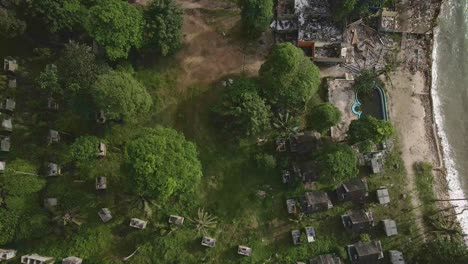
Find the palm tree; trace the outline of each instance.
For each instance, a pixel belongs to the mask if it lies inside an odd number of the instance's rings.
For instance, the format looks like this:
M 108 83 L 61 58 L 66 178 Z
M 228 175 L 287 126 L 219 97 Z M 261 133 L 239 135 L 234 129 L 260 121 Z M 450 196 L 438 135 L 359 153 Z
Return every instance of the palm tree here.
M 286 114 L 279 113 L 278 115 L 275 119 L 272 124 L 275 129 L 279 130 L 280 135 L 283 137 L 287 137 L 295 134 L 299 131 L 300 127 L 299 120 L 288 112 L 284 113 Z
M 157 206 L 154 201 L 150 198 L 142 195 L 138 195 L 140 196 L 129 198 L 131 199 L 126 199 L 130 204 L 131 209 L 132 208 L 136 208 L 143 211 L 144 215 L 145 218 L 150 219 L 152 216 L 153 211 L 152 206 Z
M 198 209 L 197 217 L 193 219 L 190 219 L 191 221 L 195 226 L 195 228 L 199 234 L 207 235 L 208 228 L 209 229 L 211 229 L 216 227 L 217 223 L 217 217 L 211 215 L 202 208 Z

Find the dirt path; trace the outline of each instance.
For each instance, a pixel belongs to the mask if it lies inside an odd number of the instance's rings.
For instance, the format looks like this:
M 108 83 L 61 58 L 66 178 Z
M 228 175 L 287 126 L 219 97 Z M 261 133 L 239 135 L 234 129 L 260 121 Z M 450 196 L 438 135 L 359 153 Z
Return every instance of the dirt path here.
M 228 33 L 233 29 L 240 19 L 239 15 L 229 15 L 217 17 L 216 28 L 214 26 L 207 24 L 207 14 L 204 10 L 223 12 L 233 11 L 231 13 L 238 11 L 236 6 L 231 3 L 202 0 L 203 1 L 178 0 L 184 10 L 184 23 L 183 27 L 184 37 L 184 47 L 176 56 L 182 70 L 179 76 L 179 89 L 184 89 L 196 84 L 207 85 L 219 79 L 223 76 L 244 71 L 249 74 L 256 74 L 264 59 L 263 54 L 246 54 L 243 47 L 229 39 Z
M 421 96 L 429 96 L 423 94 L 426 83 L 421 71 L 412 76 L 407 70 L 399 69 L 390 76 L 393 87 L 387 83 L 387 89 L 389 96 L 389 103 L 390 117 L 396 128 L 400 140 L 402 144 L 402 156 L 408 177 L 408 187 L 411 192 L 412 204 L 416 216 L 416 220 L 419 228 L 424 232 L 423 216 L 420 205 L 421 205 L 416 186 L 416 180 L 413 166 L 417 162 L 425 161 L 428 162 L 436 162 L 436 157 L 431 148 L 431 140 L 427 134 L 425 119 L 426 113 Z

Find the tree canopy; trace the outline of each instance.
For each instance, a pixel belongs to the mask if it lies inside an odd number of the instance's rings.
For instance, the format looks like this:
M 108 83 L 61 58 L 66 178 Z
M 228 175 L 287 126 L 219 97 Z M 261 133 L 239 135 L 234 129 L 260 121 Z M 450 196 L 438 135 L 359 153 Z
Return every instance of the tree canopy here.
M 127 58 L 130 47 L 140 47 L 142 40 L 143 28 L 144 22 L 142 14 L 136 8 L 125 1 L 115 0 L 102 0 L 89 9 L 89 13 L 85 23 L 86 32 L 99 44 L 103 46 L 109 59 L 114 60 L 122 58 Z
M 2 36 L 6 38 L 13 38 L 20 35 L 25 31 L 26 27 L 26 23 L 23 21 L 17 18 L 16 14 L 11 10 L 0 8 L 0 36 Z
M 172 0 L 159 0 L 157 1 L 153 1 L 145 11 L 144 16 L 145 20 L 144 33 L 144 47 L 149 50 L 156 50 L 163 55 L 167 55 L 176 51 L 181 45 L 183 18 L 183 12 L 177 4 Z
M 341 118 L 341 113 L 338 108 L 337 108 L 332 104 L 327 102 L 319 105 L 313 108 L 310 114 L 308 122 L 311 127 L 318 132 L 323 133 L 340 122 Z
M 69 158 L 71 162 L 75 162 L 79 164 L 86 164 L 95 161 L 97 158 L 98 148 L 100 141 L 99 139 L 93 136 L 82 136 L 77 138 L 74 142 L 70 147 L 69 154 Z
M 92 87 L 92 92 L 96 105 L 106 113 L 106 117 L 111 120 L 129 120 L 136 117 L 137 115 L 147 113 L 150 109 L 152 105 L 152 100 L 144 86 L 137 81 L 128 73 L 120 71 L 112 71 L 99 76 Z
M 61 87 L 59 83 L 59 80 L 57 72 L 57 68 L 54 64 L 50 64 L 46 66 L 45 70 L 41 72 L 37 80 L 39 87 L 44 90 L 50 93 L 61 93 L 62 91 Z
M 273 15 L 273 0 L 240 0 L 239 5 L 241 9 L 241 18 L 243 30 L 251 37 L 255 37 L 267 29 L 272 19 Z
M 128 143 L 126 147 L 126 152 L 127 162 L 131 169 L 131 175 L 132 187 L 137 194 L 150 197 L 155 198 L 162 202 L 167 201 L 168 198 L 176 194 L 182 193 L 186 196 L 195 191 L 201 179 L 202 173 L 200 161 L 198 159 L 198 153 L 195 145 L 185 139 L 183 135 L 172 129 L 166 128 L 147 129 L 141 136 Z
M 255 136 L 267 131 L 270 127 L 270 116 L 271 118 L 270 108 L 258 94 L 258 87 L 255 81 L 245 76 L 234 79 L 233 84 L 229 86 L 227 91 L 224 96 L 219 111 L 224 119 L 225 128 L 229 131 L 233 131 L 243 136 Z
M 375 88 L 376 83 L 377 85 L 383 86 L 382 82 L 378 79 L 378 77 L 377 73 L 371 70 L 363 70 L 358 76 L 355 81 L 353 87 L 355 91 L 359 95 L 367 95 L 372 93 Z
M 320 170 L 322 174 L 320 180 L 321 182 L 326 183 L 335 183 L 333 184 L 341 183 L 352 178 L 356 177 L 358 172 L 357 165 L 357 156 L 353 149 L 350 146 L 342 144 L 335 144 L 327 147 L 324 151 L 320 153 L 317 160 L 319 165 Z
M 84 6 L 81 0 L 32 0 L 30 4 L 30 8 L 34 15 L 35 15 L 42 20 L 44 20 L 46 27 L 50 32 L 55 33 L 64 30 L 71 31 L 75 30 L 82 25 L 83 21 L 86 16 L 87 10 L 86 6 Z
M 376 144 L 388 139 L 393 135 L 395 130 L 393 126 L 390 122 L 384 120 L 380 120 L 375 118 L 367 115 L 351 122 L 348 133 L 348 137 L 351 143 L 356 143 L 364 141 L 369 140 Z
M 283 43 L 274 47 L 272 51 L 268 56 L 265 62 L 261 67 L 260 71 L 261 89 L 262 94 L 273 106 L 299 111 L 303 110 L 306 102 L 317 92 L 320 83 L 319 74 L 319 70 L 304 53 L 301 49 L 296 47 L 290 43 Z

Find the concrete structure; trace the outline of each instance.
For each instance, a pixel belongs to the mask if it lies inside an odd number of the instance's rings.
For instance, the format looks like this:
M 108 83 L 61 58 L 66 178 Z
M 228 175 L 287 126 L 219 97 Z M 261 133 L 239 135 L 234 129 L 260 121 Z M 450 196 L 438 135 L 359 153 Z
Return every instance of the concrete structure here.
M 0 161 L 0 173 L 4 173 L 6 168 L 6 162 L 4 161 Z
M 132 218 L 130 221 L 130 222 L 129 226 L 134 228 L 142 230 L 145 229 L 148 222 L 137 218 Z
M 10 99 L 5 99 L 0 102 L 0 109 L 7 111 L 12 112 L 14 111 L 16 106 L 16 102 L 14 100 Z
M 347 246 L 347 252 L 351 263 L 356 264 L 367 264 L 378 263 L 378 261 L 384 258 L 382 247 L 380 241 L 371 241 L 370 243 L 366 243 L 360 242 Z
M 328 194 L 325 192 L 311 191 L 313 192 L 306 192 L 304 196 L 304 197 L 301 198 L 301 208 L 304 213 L 313 213 L 315 212 L 324 211 L 332 208 L 333 206 L 330 199 L 329 198 Z
M 385 205 L 390 203 L 390 198 L 388 189 L 384 187 L 380 187 L 376 192 L 377 192 L 377 197 L 380 204 Z
M 294 245 L 298 245 L 301 244 L 301 234 L 300 230 L 292 230 L 291 233 L 292 240 Z
M 13 131 L 12 120 L 11 118 L 5 118 L 2 120 L 1 127 L 2 125 L 2 130 L 6 132 L 11 132 Z
M 383 225 L 384 229 L 385 232 L 388 237 L 391 236 L 397 235 L 398 234 L 396 222 L 394 220 L 388 219 L 384 219 L 386 220 L 382 220 Z
M 367 183 L 364 179 L 360 179 L 356 178 L 357 179 L 352 179 L 343 184 L 339 187 L 338 187 L 336 191 L 338 199 L 338 200 L 343 201 L 352 201 L 356 203 L 364 203 L 366 200 L 368 196 L 368 187 Z
M 343 79 L 339 79 L 331 80 L 327 80 L 328 92 L 328 101 L 339 109 L 342 117 L 339 123 L 335 126 L 331 128 L 331 136 L 333 140 L 337 141 L 341 141 L 346 139 L 349 126 L 352 121 L 357 119 L 357 116 L 353 114 L 351 108 L 355 101 L 355 93 L 353 87 L 354 81 L 351 81 Z
M 10 137 L 6 136 L 0 136 L 0 151 L 5 152 L 9 152 L 10 150 L 11 144 Z
M 4 61 L 4 67 L 3 67 L 5 71 L 14 73 L 18 69 L 18 65 L 16 60 L 12 58 L 5 58 Z
M 110 210 L 107 208 L 102 208 L 98 213 L 99 216 L 104 223 L 105 223 L 111 220 L 112 218 L 112 216 Z
M 364 233 L 369 231 L 375 225 L 373 215 L 371 211 L 359 210 L 350 210 L 346 214 L 341 216 L 343 225 L 346 229 L 356 233 Z
M 83 262 L 84 261 L 80 258 L 73 256 L 69 256 L 71 257 L 68 257 L 62 260 L 62 264 L 82 264 Z
M 289 214 L 293 214 L 296 213 L 297 210 L 296 205 L 296 201 L 293 199 L 288 199 L 286 200 L 287 210 Z
M 60 135 L 58 131 L 54 130 L 50 130 L 48 131 L 47 142 L 49 144 L 56 143 L 60 142 Z
M 51 257 L 41 256 L 37 254 L 32 254 L 30 255 L 25 255 L 21 257 L 21 263 L 24 264 L 50 264 L 54 263 L 55 259 Z
M 309 226 L 310 227 L 305 227 L 304 230 L 305 228 L 305 232 L 307 239 L 307 241 L 310 243 L 315 241 L 316 233 L 315 235 L 315 230 L 314 228 Z
M 98 157 L 101 158 L 105 157 L 107 152 L 106 149 L 106 145 L 102 142 L 100 142 L 98 146 Z
M 179 216 L 175 215 L 170 215 L 168 222 L 171 224 L 179 225 L 183 225 L 184 221 L 184 217 Z
M 1 249 L 0 247 L 0 262 L 4 260 L 9 260 L 15 257 L 17 252 L 16 250 L 10 249 Z
M 403 258 L 403 253 L 399 251 L 393 250 L 389 250 L 389 258 L 391 263 L 394 264 L 405 264 L 404 257 Z
M 240 245 L 238 247 L 238 254 L 245 256 L 251 256 L 252 252 L 252 249 L 246 246 Z
M 216 243 L 216 239 L 210 237 L 206 237 L 206 236 L 202 238 L 201 245 L 212 248 L 215 247 Z
M 47 163 L 46 168 L 46 176 L 49 177 L 53 177 L 61 175 L 61 167 L 54 163 Z
M 101 176 L 96 178 L 96 190 L 106 190 L 107 188 L 107 179 L 108 178 L 104 177 Z
M 398 12 L 392 11 L 387 10 L 389 9 L 383 8 L 381 11 L 380 16 L 379 27 L 379 31 L 386 32 L 400 32 L 400 30 L 398 18 Z

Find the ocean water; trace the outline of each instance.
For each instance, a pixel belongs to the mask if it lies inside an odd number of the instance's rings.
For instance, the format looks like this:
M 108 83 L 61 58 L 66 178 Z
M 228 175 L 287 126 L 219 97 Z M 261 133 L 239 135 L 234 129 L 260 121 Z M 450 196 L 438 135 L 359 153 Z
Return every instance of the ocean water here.
M 438 26 L 435 30 L 435 38 L 433 54 L 432 85 L 432 96 L 434 103 L 435 116 L 439 129 L 439 135 L 442 139 L 442 144 L 445 155 L 445 164 L 447 168 L 447 178 L 449 186 L 450 199 L 460 199 L 468 196 L 468 0 L 446 0 L 442 7 Z M 468 234 L 468 210 L 457 216 L 465 233 Z M 458 212 L 468 207 L 468 201 L 462 200 L 452 202 Z

